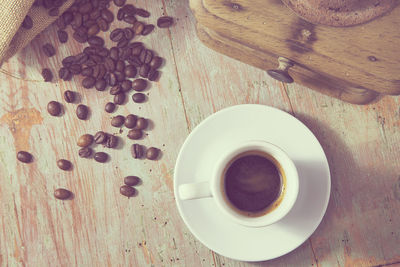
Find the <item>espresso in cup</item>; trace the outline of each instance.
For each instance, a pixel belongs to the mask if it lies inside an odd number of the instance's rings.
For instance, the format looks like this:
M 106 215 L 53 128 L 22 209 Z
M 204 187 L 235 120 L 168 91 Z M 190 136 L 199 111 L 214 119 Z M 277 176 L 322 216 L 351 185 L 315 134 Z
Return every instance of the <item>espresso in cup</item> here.
M 223 190 L 222 194 L 229 207 L 241 214 L 250 217 L 256 217 L 263 216 L 269 213 L 279 206 L 285 193 L 285 186 L 286 180 L 285 175 L 281 166 L 275 158 L 263 151 L 246 151 L 234 157 L 227 165 L 222 176 L 222 184 L 221 189 Z

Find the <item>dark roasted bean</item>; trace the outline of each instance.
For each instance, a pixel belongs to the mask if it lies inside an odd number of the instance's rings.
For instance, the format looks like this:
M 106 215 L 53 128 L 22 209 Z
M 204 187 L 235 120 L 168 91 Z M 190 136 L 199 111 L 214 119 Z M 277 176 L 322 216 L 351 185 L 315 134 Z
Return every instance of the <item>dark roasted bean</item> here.
M 19 151 L 17 154 L 17 159 L 22 162 L 24 163 L 28 163 L 32 162 L 33 157 L 32 156 L 29 152 L 23 151 Z
M 160 57 L 156 56 L 154 56 L 151 61 L 150 64 L 149 64 L 152 69 L 157 69 L 162 65 L 163 61 L 164 60 Z
M 62 14 L 62 19 L 63 19 L 65 24 L 68 25 L 73 21 L 74 17 L 74 16 L 71 12 L 67 11 Z
M 59 74 L 59 78 L 64 80 L 65 81 L 71 80 L 72 76 L 72 74 L 67 68 L 63 67 L 61 69 L 60 67 Z
M 75 56 L 69 56 L 65 58 L 62 61 L 62 65 L 66 67 L 68 67 L 74 63 L 75 61 Z
M 134 128 L 136 125 L 137 119 L 138 119 L 136 115 L 132 114 L 130 114 L 126 116 L 124 126 L 130 129 Z
M 139 177 L 135 176 L 128 176 L 124 178 L 124 183 L 129 186 L 135 186 L 139 184 L 141 180 L 140 179 Z
M 122 20 L 126 22 L 127 23 L 131 24 L 135 24 L 136 21 L 137 23 L 137 20 L 135 16 L 133 15 L 125 15 Z
M 88 37 L 88 41 L 89 45 L 94 46 L 103 46 L 104 44 L 104 39 L 100 37 L 96 36 L 93 36 L 89 38 Z
M 107 113 L 111 113 L 114 112 L 116 105 L 114 103 L 110 102 L 108 102 L 105 106 L 105 110 Z
M 118 60 L 116 64 L 116 71 L 123 72 L 125 71 L 125 62 L 122 60 Z
M 145 94 L 141 93 L 136 93 L 132 95 L 132 100 L 136 103 L 141 103 L 145 102 L 146 98 Z
M 104 64 L 107 71 L 112 72 L 115 70 L 115 61 L 111 58 L 109 57 L 105 59 Z
M 95 84 L 96 80 L 94 77 L 90 76 L 89 76 L 85 78 L 84 78 L 82 82 L 82 86 L 87 89 L 88 89 L 92 88 Z
M 82 3 L 84 4 L 80 5 L 79 9 L 79 12 L 83 14 L 88 13 L 93 9 L 93 8 L 90 2 L 85 2 L 87 3 Z
M 132 86 L 133 90 L 138 91 L 142 91 L 146 89 L 147 85 L 147 81 L 143 79 L 139 78 L 139 79 L 134 80 L 132 84 Z
M 117 13 L 117 18 L 118 20 L 122 20 L 124 18 L 125 14 L 124 10 L 121 8 L 120 8 Z
M 144 29 L 144 24 L 142 22 L 136 21 L 133 25 L 133 29 L 136 35 L 138 35 L 142 34 L 142 32 Z
M 83 134 L 85 135 L 80 136 L 77 142 L 77 145 L 81 147 L 87 147 L 91 145 L 92 145 L 92 144 L 94 140 L 92 135 L 88 134 Z
M 125 117 L 121 115 L 116 115 L 118 116 L 113 117 L 111 121 L 111 125 L 115 127 L 121 127 L 123 125 L 125 121 Z
M 89 158 L 92 154 L 93 150 L 92 149 L 88 147 L 83 147 L 85 148 L 81 148 L 78 153 L 80 157 L 85 158 Z
M 144 153 L 144 151 L 143 146 L 142 146 L 138 144 L 133 144 L 131 147 L 131 153 L 133 158 L 138 159 L 142 158 Z
M 117 79 L 115 74 L 114 73 L 110 73 L 108 80 L 108 84 L 111 86 L 113 86 L 117 85 Z
M 108 138 L 108 136 L 105 132 L 101 131 L 98 131 L 94 136 L 94 142 L 97 144 L 102 144 L 106 142 Z
M 145 130 L 147 128 L 148 124 L 148 120 L 144 118 L 139 118 L 136 123 L 135 129 Z
M 167 28 L 173 25 L 173 21 L 174 22 L 172 17 L 167 16 L 163 16 L 159 18 L 158 18 L 157 22 L 157 26 L 160 28 Z
M 65 200 L 70 198 L 72 196 L 72 192 L 69 191 L 69 190 L 61 188 L 59 188 L 54 191 L 54 197 L 61 200 Z
M 152 69 L 151 68 L 148 75 L 148 79 L 151 81 L 157 81 L 160 75 L 160 72 L 156 70 Z
M 114 86 L 110 89 L 110 94 L 112 95 L 116 95 L 122 92 L 122 89 L 120 85 L 119 84 Z
M 95 20 L 97 20 L 101 15 L 101 10 L 97 9 L 94 10 L 94 11 L 90 13 L 90 19 Z M 92 3 L 93 5 L 93 2 Z
M 121 85 L 120 83 L 123 92 L 129 92 L 132 88 L 132 82 L 129 80 L 125 80 L 121 82 Z
M 146 18 L 150 16 L 150 13 L 146 10 L 138 8 L 137 10 L 136 8 L 136 15 L 143 17 L 147 17 Z
M 42 46 L 42 48 L 44 53 L 47 57 L 51 57 L 55 55 L 55 48 L 49 43 L 47 43 Z
M 73 33 L 73 37 L 77 42 L 81 43 L 85 43 L 87 41 L 88 37 L 87 33 L 85 32 L 80 32 L 76 31 Z
M 82 120 L 86 120 L 88 116 L 89 112 L 89 110 L 87 106 L 82 104 L 81 104 L 77 106 L 76 113 L 77 117 Z
M 58 16 L 59 14 L 59 8 L 57 7 L 53 7 L 55 8 L 51 8 L 48 13 L 50 17 L 51 16 Z
M 62 107 L 60 103 L 56 101 L 50 101 L 47 106 L 47 110 L 49 114 L 53 116 L 57 116 L 61 114 L 62 110 Z
M 118 49 L 119 48 L 123 48 L 125 47 L 129 44 L 129 40 L 124 38 L 120 40 L 117 44 Z
M 125 80 L 125 76 L 124 72 L 115 71 L 114 73 L 116 76 L 117 81 L 120 82 L 124 81 Z
M 107 85 L 105 80 L 104 79 L 100 79 L 96 81 L 95 87 L 97 91 L 104 91 Z
M 96 47 L 96 51 L 97 55 L 98 55 L 105 58 L 106 57 L 108 57 L 110 53 L 108 49 L 104 47 Z
M 83 53 L 80 53 L 74 57 L 76 63 L 79 64 L 86 64 L 89 59 L 89 55 L 85 53 L 81 52 Z
M 152 160 L 156 160 L 158 158 L 160 151 L 160 150 L 154 147 L 151 147 L 147 149 L 146 154 L 146 158 Z
M 123 31 L 124 31 L 124 35 L 127 40 L 130 40 L 134 38 L 135 34 L 132 28 L 124 28 Z
M 138 45 L 132 48 L 132 55 L 137 56 L 139 56 L 144 48 L 142 45 Z
M 118 42 L 124 38 L 124 33 L 122 29 L 118 28 L 114 30 L 113 30 L 110 35 L 110 40 L 114 42 Z
M 139 67 L 143 65 L 143 64 L 140 60 L 138 56 L 131 56 L 128 60 L 128 62 L 132 65 L 133 65 L 138 68 Z
M 140 55 L 140 60 L 145 64 L 150 64 L 151 60 L 152 62 L 153 56 L 153 52 L 151 50 L 147 50 L 147 48 L 145 51 L 144 49 Z
M 77 64 L 72 64 L 69 68 L 70 72 L 75 75 L 78 74 L 80 74 L 82 70 L 82 69 L 81 65 Z
M 92 76 L 93 72 L 93 68 L 91 67 L 86 67 L 82 69 L 81 75 L 86 76 Z
M 137 74 L 137 70 L 135 66 L 131 65 L 129 65 L 125 67 L 125 76 L 128 78 L 135 78 Z
M 94 154 L 94 159 L 98 162 L 103 163 L 107 161 L 108 159 L 108 154 L 107 154 L 103 152 L 98 152 Z
M 113 148 L 117 147 L 119 140 L 120 139 L 116 136 L 112 135 L 110 135 L 105 143 L 105 146 L 108 148 Z
M 65 170 L 66 171 L 71 169 L 72 167 L 72 163 L 70 161 L 63 159 L 61 159 L 57 161 L 57 165 L 61 170 Z
M 124 92 L 120 92 L 122 93 L 117 94 L 114 96 L 114 100 L 113 100 L 115 104 L 120 105 L 121 105 L 125 102 L 126 96 Z
M 126 0 L 113 0 L 114 4 L 117 6 L 122 7 L 124 4 L 125 6 Z
M 97 23 L 101 31 L 105 32 L 109 30 L 109 26 L 108 22 L 104 19 L 102 18 L 98 18 L 97 21 Z
M 28 15 L 27 14 L 23 21 L 21 26 L 25 29 L 31 29 L 33 26 L 33 22 L 30 16 Z
M 101 13 L 101 17 L 107 22 L 110 23 L 114 20 L 114 16 L 112 12 L 111 11 L 107 9 L 103 9 Z
M 149 24 L 145 26 L 142 32 L 142 36 L 143 35 L 145 36 L 149 34 L 154 30 L 155 26 L 152 24 Z
M 110 58 L 116 61 L 119 59 L 119 49 L 116 47 L 112 47 L 110 50 Z
M 148 64 L 144 64 L 140 67 L 139 71 L 139 75 L 144 78 L 148 78 L 150 70 L 150 66 Z
M 67 103 L 73 103 L 75 101 L 76 97 L 76 93 L 72 91 L 68 90 L 64 92 L 64 98 Z
M 127 137 L 130 139 L 134 140 L 138 140 L 138 139 L 142 138 L 143 133 L 142 130 L 136 129 L 132 129 L 130 130 L 129 131 Z
M 121 194 L 129 198 L 129 197 L 133 197 L 136 193 L 136 189 L 127 185 L 124 185 L 120 187 L 120 194 Z
M 57 33 L 58 38 L 61 43 L 66 43 L 68 40 L 68 33 L 66 31 L 62 30 L 58 30 Z

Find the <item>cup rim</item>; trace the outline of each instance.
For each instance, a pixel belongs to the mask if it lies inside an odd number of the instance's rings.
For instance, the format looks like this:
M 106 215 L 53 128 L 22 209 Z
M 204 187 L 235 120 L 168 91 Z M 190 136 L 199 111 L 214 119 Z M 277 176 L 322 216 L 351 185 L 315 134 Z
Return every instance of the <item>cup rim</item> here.
M 227 150 L 216 164 L 214 170 L 214 175 L 210 184 L 213 197 L 219 208 L 221 210 L 235 222 L 242 225 L 252 227 L 261 227 L 273 224 L 284 218 L 290 211 L 293 207 L 297 199 L 299 188 L 299 180 L 296 166 L 293 161 L 284 150 L 276 145 L 266 141 L 258 140 L 249 140 L 240 143 L 234 147 Z M 243 215 L 234 210 L 231 206 L 226 203 L 228 197 L 224 197 L 221 180 L 224 172 L 227 168 L 227 164 L 239 154 L 252 150 L 258 150 L 270 154 L 281 166 L 285 173 L 286 179 L 286 191 L 279 206 L 267 214 L 256 217 L 251 217 Z

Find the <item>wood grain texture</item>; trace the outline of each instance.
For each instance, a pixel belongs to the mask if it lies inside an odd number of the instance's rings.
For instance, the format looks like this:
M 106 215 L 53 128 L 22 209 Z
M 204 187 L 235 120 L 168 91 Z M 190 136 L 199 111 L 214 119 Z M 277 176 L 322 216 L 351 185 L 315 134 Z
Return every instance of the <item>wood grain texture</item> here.
M 400 94 L 398 78 L 399 66 L 397 47 L 400 42 L 398 29 L 400 6 L 388 14 L 367 24 L 345 28 L 338 28 L 320 25 L 313 25 L 299 18 L 280 1 L 271 0 L 267 1 L 227 1 L 191 0 L 191 5 L 201 29 L 206 32 L 208 36 L 203 35 L 203 40 L 209 46 L 218 51 L 265 70 L 277 68 L 277 57 L 283 56 L 295 62 L 295 66 L 291 68 L 290 73 L 298 83 L 306 85 L 313 89 L 339 98 L 352 103 L 367 103 L 377 96 L 376 92 L 384 94 Z M 237 53 L 238 46 L 245 53 Z M 374 55 L 374 61 L 369 60 Z
M 96 151 L 107 151 L 111 156 L 111 161 L 103 165 L 77 156 L 76 140 L 83 133 L 94 133 L 99 129 L 119 134 L 118 130 L 109 125 L 111 116 L 103 112 L 104 104 L 111 99 L 108 93 L 82 89 L 78 79 L 68 82 L 43 83 L 40 73 L 42 66 L 57 70 L 63 56 L 79 52 L 81 46 L 74 42 L 61 46 L 54 40 L 55 28 L 51 27 L 3 67 L 0 76 L 0 266 L 235 266 L 371 266 L 385 264 L 395 266 L 400 260 L 398 245 L 400 241 L 400 97 L 384 97 L 380 102 L 367 106 L 354 106 L 313 91 L 296 84 L 285 86 L 269 78 L 265 72 L 217 53 L 204 46 L 196 35 L 196 22 L 186 1 L 164 1 L 133 1 L 132 3 L 151 11 L 152 15 L 147 21 L 155 22 L 156 18 L 164 13 L 176 17 L 175 27 L 164 30 L 158 29 L 142 41 L 166 59 L 161 79 L 148 90 L 149 101 L 140 105 L 129 103 L 118 108 L 114 115 L 133 113 L 149 118 L 153 121 L 149 136 L 139 142 L 147 146 L 153 145 L 162 149 L 162 158 L 157 162 L 132 159 L 129 152 L 130 140 L 124 138 L 124 145 L 116 150 L 96 147 Z M 310 127 L 325 149 L 332 171 L 332 194 L 327 213 L 319 228 L 302 246 L 287 255 L 271 261 L 256 263 L 237 262 L 214 253 L 204 246 L 187 229 L 177 211 L 173 194 L 173 168 L 181 145 L 189 132 L 200 122 L 214 112 L 229 106 L 242 103 L 258 103 L 277 107 L 294 115 Z M 79 121 L 74 113 L 77 104 L 67 104 L 62 99 L 62 92 L 67 89 L 80 92 L 82 103 L 88 104 L 92 111 L 89 121 Z M 143 178 L 137 198 L 127 199 L 119 194 L 119 188 L 125 175 L 137 175 Z M 50 117 L 46 111 L 46 105 L 51 100 L 63 102 L 65 113 L 62 117 Z M 74 200 L 61 202 L 51 197 L 56 187 L 68 187 L 75 195 Z M 31 165 L 21 164 L 14 159 L 19 148 L 31 151 L 35 158 Z M 40 48 L 45 41 L 57 44 L 58 55 L 50 60 L 44 57 Z M 69 158 L 74 164 L 73 171 L 61 172 L 56 165 L 57 158 Z

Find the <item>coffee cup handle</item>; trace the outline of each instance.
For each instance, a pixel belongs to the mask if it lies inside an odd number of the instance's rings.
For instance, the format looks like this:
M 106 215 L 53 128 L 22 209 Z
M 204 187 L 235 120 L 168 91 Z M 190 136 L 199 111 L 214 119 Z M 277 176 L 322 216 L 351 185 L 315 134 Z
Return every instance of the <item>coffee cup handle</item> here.
M 201 198 L 212 197 L 212 194 L 210 186 L 210 182 L 206 181 L 206 182 L 193 183 L 180 185 L 178 191 L 179 189 L 179 197 L 183 200 L 197 199 Z

